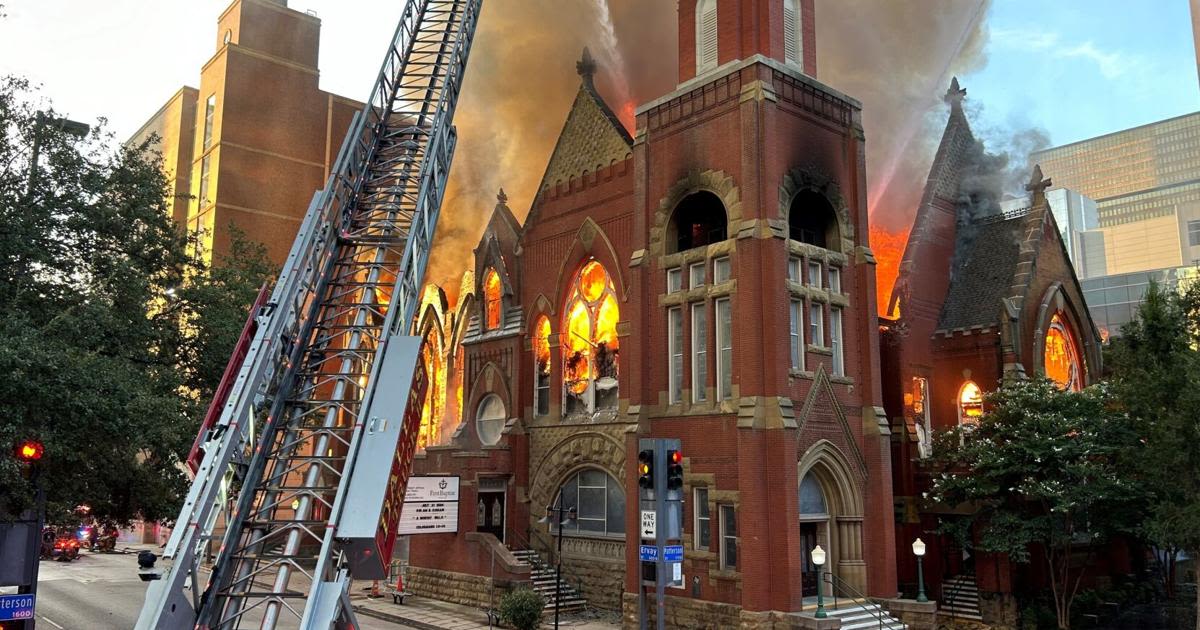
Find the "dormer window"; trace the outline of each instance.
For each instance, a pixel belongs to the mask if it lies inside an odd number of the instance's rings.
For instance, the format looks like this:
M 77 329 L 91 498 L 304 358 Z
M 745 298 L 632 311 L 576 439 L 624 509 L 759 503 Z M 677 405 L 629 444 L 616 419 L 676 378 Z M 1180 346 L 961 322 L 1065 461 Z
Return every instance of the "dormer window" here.
M 699 75 L 717 67 L 718 59 L 718 33 L 717 0 L 698 0 L 696 6 L 696 74 Z

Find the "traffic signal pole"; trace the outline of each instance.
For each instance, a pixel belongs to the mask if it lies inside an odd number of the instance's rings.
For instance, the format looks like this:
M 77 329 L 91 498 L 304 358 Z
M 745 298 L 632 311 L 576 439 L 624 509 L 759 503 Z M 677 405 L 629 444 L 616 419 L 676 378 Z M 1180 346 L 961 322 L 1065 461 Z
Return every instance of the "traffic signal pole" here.
M 654 533 L 648 536 L 647 527 L 639 518 L 639 567 L 646 570 L 651 564 L 650 559 L 642 556 L 642 548 L 652 546 L 654 551 L 652 563 L 654 570 L 655 614 L 657 630 L 665 630 L 665 587 L 674 579 L 668 577 L 668 566 L 673 567 L 673 562 L 668 562 L 666 551 L 672 545 L 676 554 L 682 550 L 678 545 L 682 537 L 682 457 L 679 439 L 639 439 L 638 471 L 639 510 L 653 513 Z M 639 627 L 644 630 L 648 629 L 648 615 L 647 588 L 649 580 L 644 571 L 639 571 Z

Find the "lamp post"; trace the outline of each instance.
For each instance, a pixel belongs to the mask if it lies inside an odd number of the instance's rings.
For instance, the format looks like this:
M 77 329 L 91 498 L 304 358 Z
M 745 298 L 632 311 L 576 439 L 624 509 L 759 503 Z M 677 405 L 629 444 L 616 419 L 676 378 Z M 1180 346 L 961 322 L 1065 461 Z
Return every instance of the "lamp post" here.
M 26 204 L 31 199 L 37 175 L 42 129 L 48 126 L 53 126 L 61 131 L 79 138 L 85 138 L 90 131 L 90 125 L 65 118 L 51 118 L 46 112 L 38 111 L 35 118 L 31 152 L 30 168 L 26 187 L 25 198 Z
M 819 544 L 811 552 L 811 559 L 817 570 L 817 609 L 815 615 L 816 618 L 826 618 L 827 614 L 824 608 L 822 588 L 823 584 L 823 579 L 822 570 L 826 560 L 826 552 Z
M 926 544 L 918 537 L 912 544 L 913 552 L 917 560 L 918 584 L 918 594 L 916 600 L 918 602 L 927 602 L 928 600 L 925 591 L 923 579 L 923 557 L 926 552 Z
M 563 531 L 564 527 L 573 524 L 576 516 L 576 511 L 574 507 L 566 508 L 559 506 L 548 506 L 546 515 L 537 522 L 549 525 L 558 522 L 558 528 L 556 574 L 555 597 L 555 615 L 554 626 L 555 630 L 559 629 L 559 612 L 561 596 L 561 562 Z

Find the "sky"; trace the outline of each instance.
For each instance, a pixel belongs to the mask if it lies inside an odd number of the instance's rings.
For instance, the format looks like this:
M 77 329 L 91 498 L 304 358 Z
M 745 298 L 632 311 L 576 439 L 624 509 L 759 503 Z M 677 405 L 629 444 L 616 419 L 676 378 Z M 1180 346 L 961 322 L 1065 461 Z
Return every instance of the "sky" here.
M 1054 144 L 1067 143 L 1200 109 L 1200 98 L 1187 0 L 995 0 L 988 14 L 984 64 L 962 78 L 971 100 L 982 108 L 980 124 L 1006 128 L 1031 127 L 1043 130 Z M 216 18 L 229 0 L 1 0 L 6 18 L 0 18 L 0 74 L 18 74 L 34 80 L 59 111 L 86 122 L 105 116 L 118 139 L 127 137 L 183 84 L 197 85 L 200 68 L 216 49 Z M 367 93 L 403 3 L 396 0 L 290 0 L 291 8 L 314 11 L 323 21 L 321 57 L 322 89 L 360 99 Z M 968 0 L 885 0 L 936 5 Z M 563 0 L 564 11 L 583 0 Z M 362 14 L 377 16 L 363 21 Z

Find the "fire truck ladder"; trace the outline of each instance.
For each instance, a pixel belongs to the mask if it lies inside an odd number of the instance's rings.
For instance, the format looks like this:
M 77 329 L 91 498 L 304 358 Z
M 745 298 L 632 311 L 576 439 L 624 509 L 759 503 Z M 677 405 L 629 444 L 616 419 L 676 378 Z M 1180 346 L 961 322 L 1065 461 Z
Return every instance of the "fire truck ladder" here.
M 372 408 L 382 366 L 416 362 L 417 346 L 402 339 L 411 332 L 456 138 L 452 122 L 482 0 L 408 0 L 368 103 L 352 123 L 326 187 L 314 197 L 268 302 L 258 310 L 248 351 L 222 405 L 221 417 L 202 435 L 203 457 L 163 555 L 166 566 L 161 573 L 143 572 L 152 581 L 136 627 L 140 630 L 167 629 L 302 628 L 306 630 L 356 627 L 347 601 L 350 578 L 356 577 L 338 530 L 363 526 L 362 510 L 343 510 L 347 494 L 388 482 L 369 466 L 355 468 L 362 443 L 379 429 Z M 220 541 L 210 574 L 201 567 L 201 559 Z M 398 462 L 407 477 L 412 458 Z M 391 382 L 386 385 L 407 390 L 409 382 Z M 395 406 L 384 386 L 379 397 Z

